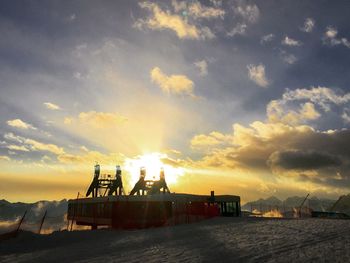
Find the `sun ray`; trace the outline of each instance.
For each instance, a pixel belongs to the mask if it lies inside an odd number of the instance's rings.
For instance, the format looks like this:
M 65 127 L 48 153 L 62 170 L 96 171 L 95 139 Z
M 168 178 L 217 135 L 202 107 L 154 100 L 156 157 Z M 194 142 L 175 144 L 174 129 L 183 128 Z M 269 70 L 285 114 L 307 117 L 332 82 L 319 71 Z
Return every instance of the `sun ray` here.
M 168 157 L 166 154 L 155 152 L 149 153 L 133 158 L 127 158 L 124 163 L 124 169 L 131 175 L 130 182 L 131 184 L 135 184 L 138 181 L 140 172 L 140 168 L 143 167 L 146 169 L 146 180 L 159 180 L 159 175 L 162 167 L 164 169 L 166 181 L 170 185 L 176 184 L 178 177 L 184 175 L 184 168 L 174 167 L 168 164 L 164 164 L 161 160 Z

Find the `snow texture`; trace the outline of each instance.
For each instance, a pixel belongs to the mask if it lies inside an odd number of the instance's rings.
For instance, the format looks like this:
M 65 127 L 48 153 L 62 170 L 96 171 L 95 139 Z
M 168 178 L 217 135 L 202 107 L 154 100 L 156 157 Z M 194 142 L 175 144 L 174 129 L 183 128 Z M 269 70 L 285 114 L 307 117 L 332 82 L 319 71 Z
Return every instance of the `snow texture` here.
M 105 229 L 94 231 L 55 232 L 49 235 L 38 235 L 28 232 L 22 232 L 17 238 L 5 241 L 0 246 L 0 262 L 214 262 L 350 262 L 350 252 L 348 248 L 350 243 L 350 226 L 348 220 L 314 219 L 277 219 L 255 218 L 217 218 L 197 223 L 167 227 L 127 231 Z

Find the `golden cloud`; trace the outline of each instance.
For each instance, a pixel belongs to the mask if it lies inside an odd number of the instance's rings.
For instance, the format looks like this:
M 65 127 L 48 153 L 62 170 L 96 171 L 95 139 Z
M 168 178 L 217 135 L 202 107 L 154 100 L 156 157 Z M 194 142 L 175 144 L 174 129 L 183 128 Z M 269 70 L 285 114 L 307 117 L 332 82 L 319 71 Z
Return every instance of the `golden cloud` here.
M 26 139 L 25 138 L 24 143 L 30 145 L 32 150 L 37 151 L 47 151 L 57 155 L 65 153 L 63 148 L 53 144 L 47 144 L 30 139 Z
M 10 149 L 8 150 L 20 151 L 29 152 L 29 149 L 26 147 L 22 145 L 21 146 L 17 145 L 7 145 L 6 148 Z
M 52 110 L 60 110 L 61 108 L 56 104 L 50 102 L 47 102 L 43 103 L 46 108 Z
M 202 169 L 226 169 L 231 170 L 231 173 L 251 173 L 258 174 L 267 180 L 284 180 L 284 178 L 290 178 L 294 184 L 306 182 L 314 187 L 326 187 L 327 189 L 342 190 L 350 181 L 350 175 L 348 171 L 350 153 L 344 149 L 350 147 L 349 141 L 350 135 L 350 130 L 330 131 L 324 132 L 315 130 L 311 127 L 306 125 L 289 125 L 281 122 L 271 123 L 266 123 L 257 121 L 252 123 L 248 127 L 238 124 L 233 124 L 233 133 L 225 136 L 232 136 L 232 143 L 220 148 L 213 148 L 208 152 L 203 152 L 203 157 L 201 159 L 194 161 L 192 165 L 202 167 Z
M 10 161 L 11 160 L 8 156 L 2 155 L 0 155 L 0 161 Z
M 189 39 L 212 38 L 215 36 L 208 27 L 198 28 L 197 26 L 189 24 L 187 20 L 178 15 L 173 14 L 169 11 L 164 11 L 155 3 L 148 2 L 139 3 L 141 8 L 149 10 L 152 14 L 146 19 L 139 19 L 135 22 L 134 27 L 141 29 L 145 26 L 151 29 L 159 29 L 157 30 L 168 29 L 173 30 L 177 35 L 181 39 L 187 38 Z M 198 11 L 197 9 L 193 9 L 193 11 Z
M 270 122 L 279 122 L 296 125 L 304 122 L 308 120 L 314 120 L 320 117 L 321 115 L 315 108 L 315 104 L 308 102 L 301 104 L 299 111 L 290 110 L 286 110 L 284 101 L 273 100 L 268 104 L 267 109 L 267 116 Z
M 209 7 L 203 6 L 200 2 L 196 1 L 198 2 L 194 2 L 189 5 L 188 10 L 189 14 L 195 18 L 204 18 L 208 19 L 213 18 L 218 18 L 218 17 L 222 19 L 224 18 L 225 12 L 224 10 L 219 8 Z
M 150 73 L 152 81 L 156 83 L 161 88 L 163 92 L 168 93 L 179 94 L 185 94 L 193 97 L 194 96 L 193 91 L 194 85 L 193 81 L 188 78 L 187 76 L 183 75 L 172 75 L 168 76 L 162 72 L 160 68 L 158 67 L 154 67 L 151 71 Z
M 13 133 L 9 133 L 4 135 L 4 137 L 9 140 L 15 141 L 21 145 L 9 145 L 5 146 L 10 150 L 22 151 L 26 152 L 31 151 L 45 151 L 50 152 L 57 155 L 62 154 L 64 153 L 64 149 L 54 144 L 49 144 L 40 142 L 36 140 L 31 139 L 15 135 Z
M 9 120 L 8 119 L 7 124 L 10 126 L 22 129 L 31 129 L 35 130 L 38 128 L 36 128 L 32 125 L 23 121 L 20 119 L 12 119 L 14 120 Z
M 213 131 L 208 135 L 202 134 L 194 136 L 191 140 L 191 147 L 194 148 L 198 148 L 214 146 L 228 144 L 232 143 L 232 136 L 228 135 L 225 135 L 219 132 L 215 131 Z

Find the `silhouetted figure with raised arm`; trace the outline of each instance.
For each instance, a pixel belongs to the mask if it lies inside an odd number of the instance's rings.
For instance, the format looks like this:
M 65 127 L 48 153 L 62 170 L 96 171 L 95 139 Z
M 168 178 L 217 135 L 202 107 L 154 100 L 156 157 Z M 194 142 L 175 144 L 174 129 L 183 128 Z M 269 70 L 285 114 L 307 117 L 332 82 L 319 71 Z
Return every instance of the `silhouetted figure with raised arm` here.
M 146 184 L 145 180 L 146 174 L 146 169 L 143 167 L 141 167 L 140 170 L 140 177 L 138 181 L 135 185 L 133 189 L 131 190 L 130 195 L 134 195 L 136 192 L 138 196 L 139 195 L 141 194 L 144 195 L 144 191 L 146 190 Z

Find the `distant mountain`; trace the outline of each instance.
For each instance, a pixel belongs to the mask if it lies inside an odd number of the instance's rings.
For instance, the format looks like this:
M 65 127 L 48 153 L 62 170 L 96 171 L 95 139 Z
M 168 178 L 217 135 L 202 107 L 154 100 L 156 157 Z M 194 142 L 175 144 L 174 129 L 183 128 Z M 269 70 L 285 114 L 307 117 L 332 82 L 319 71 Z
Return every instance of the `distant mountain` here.
M 259 210 L 265 211 L 277 208 L 281 210 L 293 210 L 293 208 L 298 208 L 306 197 L 301 197 L 295 196 L 287 198 L 283 201 L 276 197 L 272 196 L 266 199 L 259 199 L 255 201 L 249 202 L 242 206 L 242 210 L 246 210 L 249 211 L 254 209 Z M 308 207 L 316 211 L 328 211 L 335 202 L 335 200 L 327 199 L 320 199 L 316 197 L 312 197 L 305 200 L 304 206 Z
M 63 216 L 67 211 L 67 200 L 65 199 L 58 201 L 40 201 L 33 203 L 24 203 L 20 202 L 12 203 L 7 201 L 3 199 L 4 200 L 0 200 L 0 221 L 8 221 L 15 220 L 23 215 L 26 210 L 27 214 L 26 216 L 27 220 L 31 221 L 39 217 L 42 217 L 45 211 L 47 211 L 47 216 L 52 217 Z
M 340 196 L 339 198 L 334 204 L 331 208 L 331 211 L 335 212 L 339 212 L 344 213 L 350 215 L 350 194 L 348 195 Z
M 271 196 L 270 198 L 264 199 L 261 198 L 255 201 L 253 201 L 249 202 L 242 206 L 242 210 L 246 210 L 248 211 L 256 209 L 257 210 L 271 210 L 267 207 L 271 207 L 282 206 L 283 202 L 281 200 L 274 196 Z

